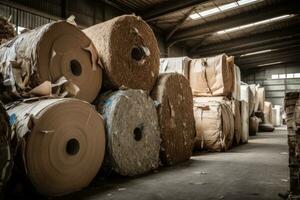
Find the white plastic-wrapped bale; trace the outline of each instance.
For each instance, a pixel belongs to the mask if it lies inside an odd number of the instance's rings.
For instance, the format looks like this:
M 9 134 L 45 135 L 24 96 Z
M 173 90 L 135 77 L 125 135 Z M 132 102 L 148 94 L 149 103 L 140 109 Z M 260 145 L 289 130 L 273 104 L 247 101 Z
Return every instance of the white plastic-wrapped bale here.
M 249 107 L 250 111 L 250 115 L 251 115 L 255 112 L 257 111 L 258 107 L 257 94 L 256 90 L 256 86 L 255 84 L 251 84 L 249 85 L 250 89 L 250 90 L 253 96 L 253 108 L 251 111 L 251 107 Z
M 236 65 L 234 65 L 234 87 L 233 91 L 232 96 L 234 99 L 239 100 L 241 99 L 241 75 L 240 68 Z
M 5 101 L 9 101 L 9 96 L 16 96 L 41 95 L 39 96 L 49 95 L 52 88 L 57 85 L 61 78 L 65 78 L 68 82 L 63 85 L 62 89 L 54 92 L 68 93 L 77 98 L 90 102 L 94 100 L 101 88 L 102 80 L 102 71 L 100 67 L 98 54 L 91 40 L 80 30 L 73 25 L 64 21 L 57 21 L 42 26 L 19 35 L 12 40 L 5 43 L 0 46 L 0 59 L 1 63 L 0 68 L 0 84 L 6 95 Z
M 232 111 L 234 118 L 234 144 L 237 145 L 240 143 L 242 132 L 242 128 L 241 124 L 243 123 L 241 120 L 240 101 L 236 100 L 231 100 L 230 102 Z
M 249 116 L 253 113 L 254 107 L 255 101 L 254 103 L 254 98 L 252 90 L 251 90 L 249 85 L 245 84 L 242 84 L 241 87 L 241 100 L 246 102 L 248 103 L 249 111 Z
M 275 119 L 273 120 L 274 124 L 272 125 L 277 126 L 281 126 L 282 124 L 282 118 L 281 111 L 282 107 L 279 105 L 274 105 L 274 108 L 272 109 L 274 113 L 273 118 Z
M 100 23 L 83 30 L 86 35 L 93 41 L 101 57 L 104 69 L 104 76 L 103 85 L 104 89 L 117 89 L 121 87 L 146 90 L 150 92 L 156 81 L 159 71 L 159 62 L 160 54 L 156 38 L 150 26 L 141 18 L 134 15 L 125 15 L 116 17 L 103 23 Z
M 0 100 L 0 192 L 1 194 L 4 190 L 6 186 L 6 184 L 10 177 L 12 170 L 13 164 L 13 160 L 11 148 L 11 130 L 9 122 L 9 117 L 5 109 L 4 105 L 3 105 Z
M 248 142 L 249 134 L 249 104 L 245 101 L 241 101 L 241 128 L 242 132 L 241 137 L 241 141 L 242 143 L 246 143 Z
M 257 100 L 258 102 L 257 111 L 262 111 L 263 113 L 264 109 L 265 95 L 265 89 L 262 87 L 258 86 L 257 88 L 256 86 L 257 94 Z
M 228 103 L 217 101 L 211 101 L 204 103 L 200 101 L 198 103 L 197 101 L 198 98 L 194 98 L 194 113 L 196 128 L 195 149 L 203 149 L 211 151 L 225 151 L 229 149 L 232 145 L 234 136 L 234 121 L 232 112 L 230 107 Z
M 194 96 L 231 96 L 232 94 L 234 82 L 234 73 L 232 68 L 228 65 L 227 60 L 227 56 L 224 54 L 213 57 L 193 59 L 190 64 L 189 79 L 192 90 Z
M 258 118 L 255 116 L 251 117 L 249 119 L 249 135 L 252 135 L 253 136 L 257 134 L 259 125 L 259 118 Z
M 175 73 L 167 73 L 159 75 L 156 85 L 152 91 L 151 94 L 152 99 L 158 103 L 157 110 L 160 127 L 161 137 L 162 140 L 161 145 L 160 157 L 163 164 L 168 165 L 172 165 L 187 160 L 191 157 L 194 143 L 195 133 L 195 123 L 193 111 L 193 98 L 189 82 L 183 75 Z
M 273 119 L 271 118 L 273 118 L 272 113 L 272 103 L 267 101 L 265 101 L 264 104 L 264 115 L 265 123 L 272 124 Z
M 176 72 L 185 76 L 187 80 L 188 78 L 189 80 L 189 64 L 191 60 L 189 57 L 175 57 L 173 58 L 161 58 L 160 61 L 160 73 L 165 73 Z
M 14 124 L 15 128 L 15 137 L 22 138 L 23 143 L 22 154 L 24 157 L 24 162 L 23 166 L 26 170 L 26 174 L 38 192 L 44 195 L 51 196 L 58 196 L 77 191 L 89 185 L 98 172 L 103 161 L 105 150 L 105 141 L 104 122 L 100 114 L 96 111 L 94 107 L 88 103 L 77 99 L 51 99 L 28 102 L 14 103 L 8 109 L 9 116 L 16 115 L 16 120 Z
M 143 174 L 157 168 L 159 164 L 160 138 L 160 133 L 156 109 L 153 101 L 144 90 L 134 90 L 130 89 L 128 90 L 121 90 L 114 92 L 108 92 L 101 95 L 100 96 L 97 103 L 99 112 L 103 115 L 106 123 L 107 147 L 107 160 L 103 170 L 101 171 L 108 171 L 111 169 L 123 176 L 131 176 Z

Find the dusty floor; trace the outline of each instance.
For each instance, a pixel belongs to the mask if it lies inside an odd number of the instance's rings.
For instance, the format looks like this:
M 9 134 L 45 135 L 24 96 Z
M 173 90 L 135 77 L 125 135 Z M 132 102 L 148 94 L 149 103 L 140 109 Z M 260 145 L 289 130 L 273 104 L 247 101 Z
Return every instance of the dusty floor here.
M 286 131 L 277 130 L 273 133 L 260 133 L 258 136 L 252 137 L 248 144 L 239 146 L 225 153 L 209 153 L 196 156 L 192 158 L 189 162 L 173 167 L 159 169 L 158 171 L 144 176 L 135 178 L 115 178 L 104 184 L 96 185 L 86 189 L 80 192 L 63 198 L 64 199 L 76 199 L 99 200 L 105 199 L 130 200 L 160 200 L 164 199 L 169 200 L 205 200 L 224 199 L 233 200 L 237 199 L 241 200 L 252 199 L 267 199 L 274 200 L 279 199 L 278 192 L 284 192 L 288 190 L 288 152 Z

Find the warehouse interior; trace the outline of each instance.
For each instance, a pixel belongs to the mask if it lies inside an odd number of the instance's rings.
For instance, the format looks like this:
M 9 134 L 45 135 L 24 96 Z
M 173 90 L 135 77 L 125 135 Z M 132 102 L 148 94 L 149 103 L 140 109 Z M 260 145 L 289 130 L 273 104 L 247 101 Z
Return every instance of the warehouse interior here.
M 45 0 L 0 0 L 0 156 L 0 199 L 155 199 L 159 200 L 168 199 L 184 200 L 195 199 L 256 199 L 262 200 L 287 199 L 300 199 L 300 161 L 299 157 L 300 111 L 300 2 L 296 0 Z

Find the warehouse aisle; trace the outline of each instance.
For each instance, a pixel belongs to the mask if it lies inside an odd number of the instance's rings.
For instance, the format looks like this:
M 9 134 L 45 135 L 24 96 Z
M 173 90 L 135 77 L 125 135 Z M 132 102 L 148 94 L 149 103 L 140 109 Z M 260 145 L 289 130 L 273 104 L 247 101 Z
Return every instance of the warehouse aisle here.
M 268 199 L 272 200 L 279 199 L 278 192 L 285 192 L 288 188 L 288 152 L 286 131 L 281 130 L 277 130 L 273 133 L 260 133 L 258 136 L 252 137 L 248 144 L 237 147 L 226 153 L 216 153 L 204 154 L 194 157 L 188 162 L 172 168 L 163 168 L 153 173 L 137 178 L 116 178 L 108 183 L 95 186 L 89 188 L 76 194 L 65 197 L 63 199 L 87 199 L 91 200 L 108 199 L 153 200 L 172 199 L 176 200 L 217 199 L 254 199 Z

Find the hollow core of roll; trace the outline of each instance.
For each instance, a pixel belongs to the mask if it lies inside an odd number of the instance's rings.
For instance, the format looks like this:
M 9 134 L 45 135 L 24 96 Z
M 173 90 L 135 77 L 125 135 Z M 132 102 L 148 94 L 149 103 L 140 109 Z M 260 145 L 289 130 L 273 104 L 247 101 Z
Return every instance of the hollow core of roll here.
M 140 127 L 136 127 L 133 132 L 134 134 L 134 138 L 136 141 L 140 141 L 142 139 L 143 133 L 142 128 Z
M 144 59 L 145 55 L 146 55 L 145 52 L 142 47 L 138 46 L 136 46 L 132 48 L 131 52 L 131 56 L 134 60 L 139 61 L 143 59 Z
M 80 146 L 80 144 L 77 139 L 73 138 L 74 139 L 71 139 L 67 142 L 66 147 L 66 152 L 70 155 L 75 155 L 79 152 Z
M 80 76 L 82 72 L 82 68 L 80 62 L 74 59 L 72 61 L 71 59 L 70 66 L 72 74 L 76 76 Z

